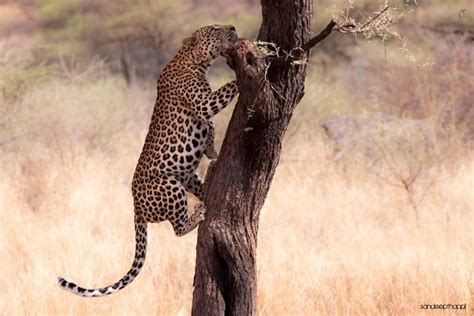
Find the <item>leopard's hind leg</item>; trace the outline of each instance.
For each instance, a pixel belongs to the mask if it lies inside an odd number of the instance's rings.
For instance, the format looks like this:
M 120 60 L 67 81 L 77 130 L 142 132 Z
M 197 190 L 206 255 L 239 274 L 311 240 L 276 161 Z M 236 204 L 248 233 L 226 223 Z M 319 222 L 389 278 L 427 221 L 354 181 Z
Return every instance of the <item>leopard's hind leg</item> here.
M 208 159 L 215 159 L 219 156 L 215 149 L 214 139 L 215 137 L 215 129 L 214 125 L 212 121 L 208 121 L 208 136 L 206 144 L 206 148 L 204 153 Z
M 210 160 L 204 182 L 197 173 L 194 173 L 193 176 L 189 179 L 185 185 L 185 190 L 195 195 L 200 201 L 204 201 L 204 196 L 208 188 L 209 182 L 214 172 L 217 160 Z
M 174 176 L 168 175 L 161 175 L 151 180 L 146 182 L 143 196 L 136 201 L 139 205 L 136 209 L 141 211 L 144 218 L 149 222 L 158 222 L 168 220 L 172 225 L 177 236 L 182 236 L 193 230 L 200 222 L 204 220 L 204 215 L 206 210 L 203 203 L 196 205 L 193 215 L 188 216 L 188 206 L 185 188 Z
M 196 171 L 189 179 L 185 184 L 185 187 L 186 191 L 191 193 L 197 197 L 200 201 L 203 201 L 204 196 L 203 185 L 203 181 L 200 177 Z

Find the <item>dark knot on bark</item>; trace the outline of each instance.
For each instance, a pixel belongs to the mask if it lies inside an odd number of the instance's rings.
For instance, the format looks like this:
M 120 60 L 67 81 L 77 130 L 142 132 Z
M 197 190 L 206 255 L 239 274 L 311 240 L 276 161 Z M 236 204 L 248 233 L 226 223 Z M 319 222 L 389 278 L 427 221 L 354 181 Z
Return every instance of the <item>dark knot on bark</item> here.
M 221 55 L 226 58 L 228 64 L 236 73 L 240 89 L 242 84 L 246 88 L 251 88 L 259 85 L 265 78 L 267 63 L 265 56 L 252 41 L 240 39 L 232 43 L 226 44 L 221 51 Z

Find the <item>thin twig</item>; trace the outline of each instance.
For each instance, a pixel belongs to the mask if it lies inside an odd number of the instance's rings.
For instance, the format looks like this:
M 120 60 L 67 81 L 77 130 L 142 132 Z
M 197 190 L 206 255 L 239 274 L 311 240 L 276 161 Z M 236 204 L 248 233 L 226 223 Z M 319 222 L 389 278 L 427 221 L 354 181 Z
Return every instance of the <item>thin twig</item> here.
M 389 6 L 388 5 L 378 13 L 375 17 L 370 20 L 365 24 L 360 28 L 363 29 L 371 23 L 376 20 L 389 9 Z

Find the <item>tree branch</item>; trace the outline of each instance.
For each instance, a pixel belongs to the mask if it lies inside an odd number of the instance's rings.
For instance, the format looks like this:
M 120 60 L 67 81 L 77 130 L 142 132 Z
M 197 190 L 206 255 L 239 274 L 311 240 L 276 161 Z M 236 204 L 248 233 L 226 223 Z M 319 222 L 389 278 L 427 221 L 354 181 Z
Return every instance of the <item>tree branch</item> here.
M 310 50 L 317 44 L 325 39 L 335 30 L 341 33 L 347 34 L 354 33 L 383 33 L 387 28 L 393 24 L 393 19 L 390 12 L 390 6 L 387 5 L 380 10 L 376 15 L 367 22 L 362 25 L 354 22 L 353 20 L 348 18 L 342 23 L 339 22 L 334 19 L 331 20 L 324 30 L 312 38 L 301 47 L 294 48 L 288 53 L 283 51 L 283 55 L 279 55 L 277 47 L 274 55 L 270 57 L 272 64 L 276 64 L 289 63 L 297 61 L 301 61 L 304 55 L 308 55 Z M 275 48 L 270 47 L 270 51 L 275 50 Z
M 271 61 L 272 65 L 277 65 L 296 61 L 301 60 L 304 54 L 309 54 L 310 49 L 314 47 L 317 44 L 325 39 L 332 33 L 333 29 L 337 26 L 337 21 L 331 20 L 329 24 L 325 28 L 325 29 L 311 39 L 301 47 L 295 48 L 290 51 L 290 53 L 286 53 L 285 52 L 283 56 L 279 56 L 272 58 Z
M 310 49 L 323 40 L 329 36 L 332 32 L 334 28 L 337 24 L 335 20 L 331 20 L 329 24 L 326 26 L 324 30 L 319 33 L 319 34 L 312 38 L 305 44 L 304 44 L 302 48 L 303 52 L 308 53 Z

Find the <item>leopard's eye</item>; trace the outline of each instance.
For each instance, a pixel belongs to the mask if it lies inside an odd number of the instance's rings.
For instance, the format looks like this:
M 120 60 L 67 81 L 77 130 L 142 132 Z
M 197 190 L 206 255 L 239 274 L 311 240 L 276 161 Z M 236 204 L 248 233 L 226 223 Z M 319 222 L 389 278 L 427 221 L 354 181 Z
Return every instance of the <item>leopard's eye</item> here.
M 215 25 L 212 25 L 212 31 L 216 31 L 220 30 L 220 27 Z

